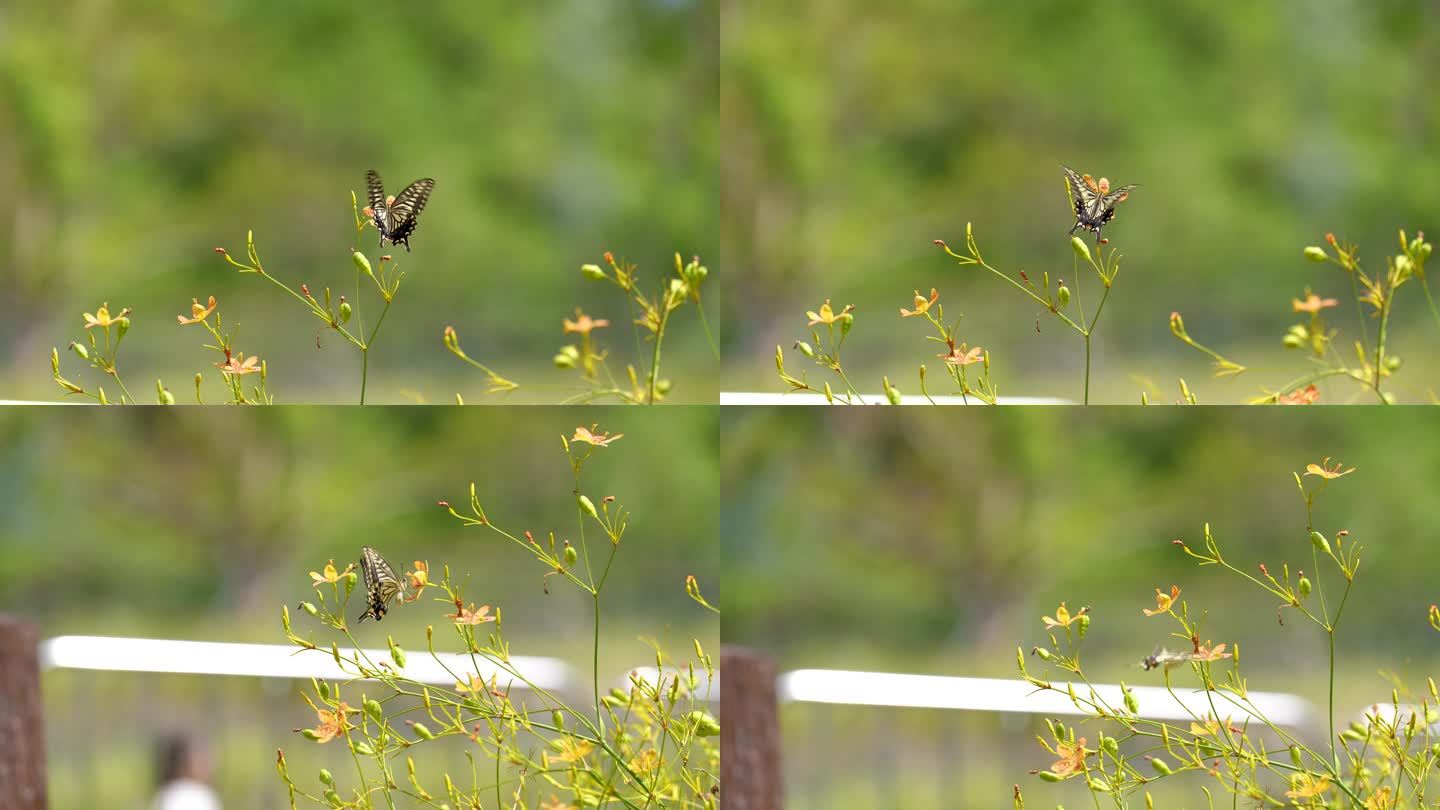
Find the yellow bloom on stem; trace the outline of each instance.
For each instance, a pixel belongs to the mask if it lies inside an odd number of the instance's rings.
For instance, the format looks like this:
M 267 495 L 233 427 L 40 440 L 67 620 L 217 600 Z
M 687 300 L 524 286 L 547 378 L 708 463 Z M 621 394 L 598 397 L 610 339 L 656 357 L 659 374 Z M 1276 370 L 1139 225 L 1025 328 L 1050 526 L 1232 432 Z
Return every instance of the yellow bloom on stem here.
M 592 424 L 590 428 L 577 427 L 571 441 L 587 443 L 597 447 L 603 447 L 622 438 L 624 434 L 617 434 L 613 435 L 598 431 L 598 424 Z
M 1303 301 L 1299 299 L 1291 299 L 1294 312 L 1298 313 L 1302 312 L 1316 314 L 1324 309 L 1338 306 L 1338 300 L 1331 298 L 1322 298 L 1315 294 L 1307 291 L 1308 295 Z
M 1067 627 L 1089 611 L 1089 607 L 1084 607 L 1072 615 L 1069 611 L 1065 603 L 1061 602 L 1054 617 L 1045 616 L 1041 618 L 1047 630 L 1059 627 Z
M 967 350 L 967 345 L 963 343 L 956 347 L 952 345 L 950 353 L 937 355 L 941 359 L 952 365 L 966 366 L 984 361 L 984 353 L 982 348 L 978 346 Z
M 588 741 L 582 740 L 567 736 L 558 741 L 560 753 L 556 754 L 546 754 L 551 761 L 569 762 L 576 762 L 581 760 L 592 752 L 594 748 L 594 744 Z
M 411 603 L 417 600 L 424 589 L 430 585 L 428 577 L 428 562 L 418 560 L 414 562 L 414 571 L 407 573 L 410 589 L 414 592 L 401 598 L 407 603 Z
M 332 558 L 324 568 L 322 573 L 311 571 L 310 575 L 315 584 L 328 583 L 333 583 L 337 582 L 354 568 L 353 564 L 347 565 L 343 572 L 337 572 Z
M 1368 797 L 1364 806 L 1366 810 L 1393 810 L 1394 806 L 1394 800 L 1392 794 L 1392 788 L 1388 786 L 1384 786 L 1379 788 L 1375 793 Z
M 1308 405 L 1315 404 L 1319 399 L 1320 394 L 1315 384 L 1310 384 L 1307 388 L 1298 389 L 1287 394 L 1281 394 L 1276 397 L 1276 404 L 1283 405 Z
M 492 608 L 488 605 L 482 606 L 477 610 L 472 602 L 468 608 L 464 608 L 457 602 L 457 614 L 447 614 L 447 617 L 452 618 L 456 624 L 466 624 L 475 625 L 495 621 L 496 617 L 487 615 Z
M 228 358 L 226 362 L 214 364 L 226 375 L 234 375 L 241 376 L 260 371 L 258 356 L 244 357 L 243 353 L 239 353 Z
M 1318 797 L 1330 789 L 1330 780 L 1328 776 L 1316 776 L 1306 773 L 1301 773 L 1291 783 L 1292 789 L 1286 792 L 1286 797 L 1298 800 L 1310 800 Z
M 1173 584 L 1171 590 L 1168 595 L 1156 587 L 1156 600 L 1157 606 L 1155 610 L 1145 609 L 1141 611 L 1147 616 L 1152 616 L 1167 613 L 1171 610 L 1175 601 L 1178 597 L 1180 593 L 1180 588 Z
M 1050 771 L 1063 778 L 1085 771 L 1084 761 L 1087 755 L 1085 748 L 1086 738 L 1081 737 L 1075 743 L 1063 742 L 1058 743 L 1056 747 L 1056 754 L 1061 758 L 1052 764 Z
M 185 325 L 203 322 L 213 313 L 217 306 L 216 298 L 213 295 L 209 297 L 206 305 L 201 305 L 197 299 L 192 299 L 192 310 L 191 317 L 187 318 L 182 315 L 177 315 L 177 319 L 181 325 Z
M 1337 462 L 1332 466 L 1330 463 L 1330 457 L 1325 457 L 1320 464 L 1308 464 L 1305 475 L 1313 475 L 1321 477 L 1325 479 L 1333 479 L 1341 477 L 1355 471 L 1354 467 L 1341 471 L 1343 465 Z
M 97 326 L 104 328 L 117 324 L 131 312 L 130 308 L 123 309 L 116 315 L 112 317 L 108 309 L 108 303 L 104 303 L 95 314 L 82 313 L 86 324 L 84 328 L 88 329 Z
M 346 731 L 354 726 L 348 723 L 347 714 L 356 713 L 360 710 L 349 707 L 343 700 L 334 710 L 316 707 L 312 701 L 310 706 L 317 712 L 317 727 L 311 730 L 315 737 L 315 742 L 324 743 L 343 735 Z M 305 699 L 310 702 L 307 695 Z
M 833 312 L 830 300 L 826 299 L 820 308 L 818 313 L 814 311 L 807 311 L 806 315 L 810 318 L 809 326 L 820 324 L 831 325 L 840 320 L 854 310 L 854 305 L 848 305 L 838 313 Z
M 937 290 L 932 287 L 930 298 L 928 300 L 916 290 L 914 297 L 914 304 L 915 309 L 912 311 L 904 308 L 900 308 L 900 313 L 901 317 L 913 317 L 923 315 L 938 301 L 939 294 Z
M 595 329 L 608 327 L 611 323 L 605 319 L 595 319 L 576 308 L 576 320 L 562 319 L 564 334 L 574 333 L 588 335 Z
M 1233 653 L 1225 652 L 1227 644 L 1223 643 L 1217 645 L 1212 648 L 1208 645 L 1212 643 L 1207 641 L 1205 645 L 1199 645 L 1192 656 L 1192 660 L 1205 661 L 1214 661 L 1233 657 Z

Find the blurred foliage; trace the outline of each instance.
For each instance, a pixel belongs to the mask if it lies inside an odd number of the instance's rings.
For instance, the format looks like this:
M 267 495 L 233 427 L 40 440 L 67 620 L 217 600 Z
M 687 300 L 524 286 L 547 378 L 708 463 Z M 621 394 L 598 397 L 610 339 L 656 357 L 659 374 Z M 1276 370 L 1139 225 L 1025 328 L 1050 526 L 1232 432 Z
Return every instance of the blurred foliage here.
M 938 287 L 952 317 L 964 313 L 960 338 L 992 351 L 1002 394 L 1079 397 L 1083 354 L 1052 321 L 1036 324 L 1038 309 L 986 274 L 955 266 L 931 240 L 960 244 L 968 220 L 996 267 L 1074 280 L 1066 231 L 1072 224 L 1059 163 L 1122 183 L 1140 183 L 1105 233 L 1126 258 L 1095 343 L 1099 401 L 1133 403 L 1144 386 L 1175 400 L 1175 376 L 1186 376 L 1203 402 L 1243 401 L 1255 393 L 1261 374 L 1211 381 L 1203 361 L 1169 338 L 1166 317 L 1176 309 L 1220 351 L 1289 367 L 1280 345 L 1294 298 L 1308 285 L 1324 296 L 1345 293 L 1349 280 L 1304 262 L 1300 251 L 1330 231 L 1359 243 L 1372 260 L 1392 250 L 1397 229 L 1440 231 L 1439 107 L 1431 83 L 1440 65 L 1440 6 L 1416 0 L 1269 3 L 1222 10 L 1201 2 L 1020 3 L 920 0 L 876 6 L 855 0 L 813 0 L 776 4 L 731 0 L 722 6 L 721 120 L 726 142 L 722 196 L 722 267 L 733 268 L 726 304 L 726 390 L 777 390 L 770 358 L 804 325 L 803 313 L 826 299 L 859 307 L 848 363 L 858 386 L 877 394 L 882 372 L 907 393 L 916 393 L 914 366 L 931 353 L 893 318 L 915 291 Z M 1397 353 L 1407 361 L 1411 380 L 1434 380 L 1440 371 L 1435 332 L 1418 291 L 1397 307 Z M 1093 274 L 1079 279 L 1087 306 L 1099 299 Z M 1358 334 L 1351 310 L 1345 333 Z
M 456 0 L 427 4 L 424 14 L 396 13 L 334 0 L 293 4 L 264 0 L 201 3 L 16 0 L 0 9 L 0 262 L 6 293 L 0 303 L 0 397 L 57 397 L 44 372 L 48 347 L 73 340 L 81 314 L 105 302 L 136 310 L 126 359 L 132 376 L 163 376 L 177 394 L 209 357 L 173 320 L 193 299 L 216 295 L 252 352 L 267 359 L 280 401 L 349 401 L 358 360 L 339 350 L 304 312 L 251 278 L 240 277 L 210 251 L 219 244 L 238 251 L 253 228 L 271 270 L 288 282 L 345 291 L 353 284 L 350 191 L 364 192 L 364 170 L 375 167 L 393 188 L 422 175 L 438 179 L 410 254 L 398 253 L 407 279 L 370 368 L 376 401 L 484 401 L 484 380 L 443 351 L 440 332 L 448 323 L 466 335 L 470 351 L 531 387 L 503 401 L 557 401 L 576 387 L 549 363 L 576 304 L 619 325 L 629 322 L 622 303 L 585 284 L 578 268 L 608 250 L 639 265 L 648 286 L 665 276 L 676 252 L 713 259 L 717 245 L 717 11 L 713 0 L 570 0 L 482 7 Z M 714 402 L 716 363 L 698 324 L 687 321 L 675 331 L 667 371 L 676 382 L 674 401 Z M 616 358 L 629 358 L 634 340 L 617 331 Z
M 398 567 L 418 558 L 469 579 L 466 597 L 502 608 L 514 654 L 559 656 L 584 673 L 590 670 L 591 602 L 571 589 L 543 590 L 543 570 L 504 540 L 458 526 L 436 501 L 467 502 L 469 481 L 495 520 L 575 541 L 574 481 L 559 438 L 592 421 L 595 411 L 580 408 L 394 409 L 115 411 L 74 408 L 12 408 L 0 413 L 0 570 L 9 574 L 0 609 L 38 622 L 43 636 L 93 634 L 284 644 L 279 607 L 294 604 L 313 595 L 308 571 L 356 560 L 362 545 L 374 545 Z M 208 741 L 217 756 L 217 782 L 233 807 L 275 806 L 284 791 L 273 770 L 274 748 L 284 744 L 294 773 L 307 774 L 324 763 L 339 772 L 349 758 L 302 742 L 291 730 L 315 721 L 289 681 L 56 671 L 44 677 L 54 804 L 119 807 L 141 807 L 150 787 L 148 743 L 152 734 L 184 729 Z M 599 426 L 626 436 L 586 462 L 585 486 L 595 497 L 617 494 L 634 513 L 603 602 L 600 678 L 619 680 L 629 668 L 654 664 L 651 637 L 664 649 L 689 654 L 692 637 L 718 649 L 719 621 L 685 596 L 684 576 L 694 573 L 708 592 L 718 593 L 717 418 L 712 408 L 683 408 L 633 416 L 617 408 Z M 441 623 L 448 606 L 425 601 L 393 608 L 383 623 L 356 626 L 361 642 L 383 647 L 387 635 L 412 648 L 423 648 L 425 625 Z
M 1046 408 L 909 412 L 902 421 L 886 410 L 729 409 L 721 415 L 725 640 L 774 651 L 782 669 L 813 667 L 1014 678 L 1016 649 L 1043 641 L 1041 615 L 1051 615 L 1060 601 L 1091 607 L 1094 621 L 1086 641 L 1087 674 L 1101 682 L 1159 685 L 1159 676 L 1140 672 L 1139 661 L 1160 645 L 1178 643 L 1140 611 L 1154 605 L 1154 588 L 1179 584 L 1192 610 L 1207 609 L 1206 637 L 1243 645 L 1251 689 L 1297 693 L 1324 707 L 1325 637 L 1287 615 L 1280 626 L 1274 604 L 1218 569 L 1198 567 L 1169 541 L 1179 538 L 1199 544 L 1206 520 L 1237 567 L 1311 568 L 1304 506 L 1290 474 L 1328 455 L 1359 471 L 1330 484 L 1316 511 L 1317 529 L 1348 529 L 1366 551 L 1339 637 L 1337 710 L 1344 721 L 1370 702 L 1390 699 L 1389 671 L 1420 690 L 1440 663 L 1425 616 L 1436 596 L 1440 518 L 1430 492 L 1440 453 L 1435 417 L 1423 410 L 1370 411 L 1365 420 L 1332 410 Z M 933 711 L 794 705 L 784 709 L 787 788 L 799 808 L 876 806 L 862 797 L 886 795 L 903 806 L 1001 806 L 1017 781 L 1038 806 L 1085 801 L 1084 791 L 1024 781 L 1026 772 L 1052 762 L 1033 740 L 1039 719 Z M 837 775 L 834 762 L 852 763 Z

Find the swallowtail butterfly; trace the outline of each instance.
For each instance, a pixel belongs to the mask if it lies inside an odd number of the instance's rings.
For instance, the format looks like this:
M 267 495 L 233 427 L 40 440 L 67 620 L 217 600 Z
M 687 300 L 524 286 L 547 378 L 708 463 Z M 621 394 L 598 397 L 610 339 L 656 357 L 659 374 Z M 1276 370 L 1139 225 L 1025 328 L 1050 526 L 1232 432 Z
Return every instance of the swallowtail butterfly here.
M 428 201 L 435 182 L 432 178 L 423 178 L 412 183 L 397 196 L 387 197 L 380 177 L 376 171 L 370 170 L 366 173 L 369 204 L 375 226 L 380 234 L 380 246 L 384 246 L 386 239 L 392 244 L 401 244 L 410 252 L 409 239 L 416 228 L 419 216 Z
M 1115 206 L 1127 199 L 1129 193 L 1136 185 L 1127 185 L 1111 191 L 1108 179 L 1102 177 L 1098 182 L 1088 174 L 1082 175 L 1062 165 L 1062 169 L 1066 175 L 1074 202 L 1076 222 L 1069 232 L 1072 236 L 1078 228 L 1094 232 L 1097 245 L 1102 243 L 1100 230 L 1115 217 Z
M 374 618 L 377 622 L 382 620 L 388 609 L 388 604 L 404 591 L 404 585 L 391 566 L 379 553 L 369 546 L 364 546 L 362 550 L 360 564 L 366 591 L 367 609 L 358 619 L 361 623 L 367 618 Z

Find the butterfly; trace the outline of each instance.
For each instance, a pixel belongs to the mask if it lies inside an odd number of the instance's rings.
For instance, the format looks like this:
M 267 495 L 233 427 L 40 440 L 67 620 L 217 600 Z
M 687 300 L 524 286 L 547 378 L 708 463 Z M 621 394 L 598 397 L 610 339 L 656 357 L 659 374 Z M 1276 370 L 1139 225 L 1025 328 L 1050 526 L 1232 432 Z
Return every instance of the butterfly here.
M 1076 222 L 1069 232 L 1072 236 L 1077 229 L 1094 231 L 1097 245 L 1104 244 L 1100 236 L 1102 227 L 1114 218 L 1116 205 L 1126 200 L 1130 192 L 1137 184 L 1127 185 L 1111 191 L 1108 179 L 1102 177 L 1098 182 L 1088 174 L 1080 175 L 1071 169 L 1062 165 L 1062 169 L 1066 175 L 1074 202 Z
M 362 550 L 360 564 L 366 591 L 366 610 L 357 621 L 362 622 L 367 618 L 374 618 L 377 622 L 382 620 L 388 609 L 388 604 L 404 591 L 405 586 L 392 567 L 379 553 L 369 546 L 364 546 Z
M 1141 660 L 1142 669 L 1148 671 L 1163 667 L 1168 671 L 1178 665 L 1189 662 L 1193 657 L 1191 653 L 1173 652 L 1162 648 Z
M 412 183 L 397 196 L 387 197 L 380 177 L 376 171 L 370 170 L 366 172 L 368 191 L 369 205 L 374 223 L 380 234 L 380 244 L 383 248 L 387 238 L 392 244 L 401 244 L 410 252 L 409 238 L 415 230 L 418 222 L 418 217 L 427 203 L 435 182 L 432 178 L 423 178 Z

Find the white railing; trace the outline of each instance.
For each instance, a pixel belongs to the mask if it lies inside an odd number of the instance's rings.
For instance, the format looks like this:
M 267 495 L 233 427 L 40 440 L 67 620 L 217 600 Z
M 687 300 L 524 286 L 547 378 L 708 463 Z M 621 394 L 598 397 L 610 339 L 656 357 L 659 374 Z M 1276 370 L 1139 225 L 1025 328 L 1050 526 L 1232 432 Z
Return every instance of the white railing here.
M 1024 680 L 941 676 L 835 670 L 805 669 L 780 674 L 777 694 L 780 701 L 1061 715 L 1087 714 L 1075 706 L 1064 692 L 1040 691 Z M 1205 692 L 1149 686 L 1128 686 L 1138 702 L 1141 717 L 1162 720 L 1184 720 L 1217 713 L 1240 723 L 1252 713 L 1216 696 L 1213 709 Z M 1248 697 L 1258 712 L 1276 726 L 1295 727 L 1306 725 L 1314 710 L 1304 699 L 1287 693 L 1248 692 Z M 1097 684 L 1094 689 L 1100 698 L 1114 707 L 1125 705 L 1119 685 Z M 1076 695 L 1088 699 L 1090 686 L 1075 684 Z

